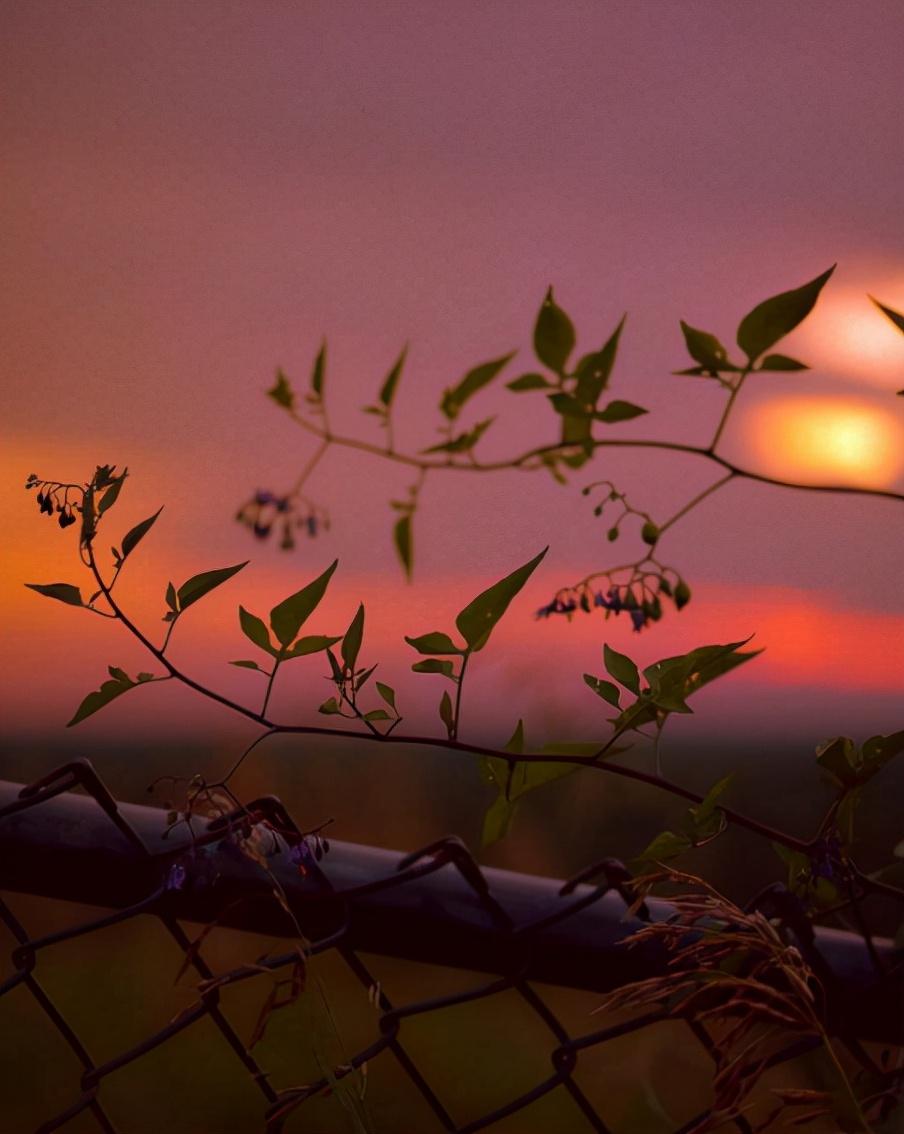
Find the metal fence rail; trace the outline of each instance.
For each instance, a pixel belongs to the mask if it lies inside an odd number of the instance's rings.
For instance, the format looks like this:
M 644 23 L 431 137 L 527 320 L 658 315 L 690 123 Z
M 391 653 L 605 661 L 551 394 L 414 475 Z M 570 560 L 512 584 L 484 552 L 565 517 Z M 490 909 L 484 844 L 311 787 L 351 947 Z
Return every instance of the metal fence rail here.
M 165 811 L 115 802 L 87 762 L 76 762 L 27 787 L 0 782 L 0 888 L 111 908 L 108 916 L 34 939 L 1 902 L 0 916 L 15 939 L 12 974 L 0 987 L 0 997 L 21 985 L 29 991 L 84 1068 L 70 1107 L 45 1121 L 39 1131 L 59 1130 L 78 1114 L 91 1113 L 102 1131 L 116 1130 L 101 1100 L 104 1080 L 205 1017 L 212 1022 L 259 1089 L 267 1130 L 279 1132 L 295 1109 L 383 1052 L 396 1059 L 433 1113 L 437 1129 L 465 1134 L 485 1128 L 556 1090 L 567 1092 L 585 1117 L 588 1129 L 606 1134 L 612 1130 L 573 1075 L 583 1052 L 664 1018 L 650 1013 L 576 1037 L 569 1035 L 532 982 L 539 981 L 604 992 L 663 971 L 668 958 L 654 947 L 624 949 L 623 941 L 648 920 L 663 921 L 675 913 L 668 903 L 653 899 L 628 918 L 625 904 L 633 899 L 629 875 L 610 859 L 568 884 L 478 866 L 460 841 L 450 837 L 410 856 L 333 841 L 328 855 L 316 859 L 309 844 L 277 799 L 257 800 L 234 815 L 168 828 Z M 180 926 L 181 919 L 297 939 L 303 932 L 307 956 L 335 949 L 378 1002 L 378 1028 L 370 1044 L 316 1082 L 302 1088 L 276 1089 L 223 1010 L 230 986 L 271 973 L 291 974 L 299 959 L 297 948 L 216 974 Z M 98 1065 L 41 986 L 38 975 L 41 953 L 63 942 L 144 913 L 158 917 L 200 979 L 197 1001 L 167 1026 Z M 465 1123 L 456 1122 L 449 1100 L 441 1100 L 404 1046 L 404 1021 L 472 1000 L 485 999 L 513 989 L 549 1032 L 550 1074 L 497 1109 Z M 890 941 L 876 938 L 872 954 L 861 937 L 829 929 L 800 933 L 798 944 L 827 987 L 831 1028 L 862 1058 L 859 1040 L 904 1044 L 904 964 Z M 358 952 L 388 955 L 493 974 L 491 979 L 468 991 L 400 1006 L 390 1004 Z M 773 1063 L 793 1059 L 814 1045 L 803 1039 L 774 1054 Z M 236 830 L 254 835 L 259 862 L 237 843 Z M 701 1027 L 691 1026 L 697 1042 L 707 1050 L 713 1041 Z M 675 1132 L 689 1131 L 707 1115 L 704 1111 Z M 76 785 L 86 788 L 90 797 L 69 793 Z M 734 1126 L 749 1132 L 747 1120 L 739 1116 Z

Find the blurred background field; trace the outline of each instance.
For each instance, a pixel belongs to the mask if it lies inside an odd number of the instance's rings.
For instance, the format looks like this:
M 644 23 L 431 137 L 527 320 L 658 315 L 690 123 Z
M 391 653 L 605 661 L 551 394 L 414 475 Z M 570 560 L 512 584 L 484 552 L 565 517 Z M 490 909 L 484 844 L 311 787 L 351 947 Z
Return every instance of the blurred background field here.
M 283 738 L 258 751 L 238 785 L 245 798 L 265 789 L 279 794 L 303 827 L 334 817 L 333 834 L 344 840 L 411 849 L 456 831 L 478 852 L 481 814 L 491 795 L 467 760 L 447 753 Z M 41 957 L 37 976 L 99 1062 L 163 1025 L 194 999 L 191 973 L 176 981 L 182 955 L 155 919 L 143 918 L 50 948 Z M 406 1021 L 401 1038 L 457 1120 L 474 1118 L 548 1076 L 554 1039 L 513 992 Z M 479 855 L 486 864 L 562 877 L 604 854 L 629 858 L 681 814 L 682 806 L 637 783 L 580 771 L 524 802 L 509 839 Z M 261 1129 L 261 1097 L 209 1021 L 203 1021 L 104 1081 L 100 1098 L 128 1134 L 169 1130 L 176 1134 L 240 1133 Z M 578 1081 L 616 1134 L 668 1134 L 707 1103 L 711 1064 L 684 1029 L 667 1023 L 588 1052 L 580 1059 Z M 293 1007 L 274 1013 L 255 1055 L 278 1087 L 307 1083 L 322 1074 L 322 1061 L 338 1064 L 377 1036 L 376 1016 L 363 987 L 332 951 L 312 959 L 307 990 Z M 728 740 L 704 752 L 673 749 L 667 755 L 671 775 L 701 789 L 736 767 L 729 798 L 732 805 L 795 833 L 810 832 L 829 796 L 805 751 L 744 751 Z M 4 1130 L 24 1134 L 75 1098 L 77 1063 L 22 988 L 1 1004 L 0 1064 L 3 1068 Z M 211 774 L 222 768 L 232 747 L 226 737 L 217 745 L 156 748 L 137 739 L 92 750 L 90 757 L 120 799 L 146 803 L 148 780 L 181 768 Z M 769 845 L 745 833 L 730 831 L 717 842 L 688 856 L 685 862 L 741 902 L 783 871 Z M 432 1130 L 434 1120 L 391 1055 L 384 1053 L 368 1066 L 365 1111 L 372 1130 L 392 1134 Z M 366 956 L 365 961 L 394 1004 L 481 985 L 481 974 Z M 892 768 L 864 799 L 860 816 L 859 858 L 867 868 L 884 862 L 900 830 L 886 800 L 904 789 L 901 771 Z M 586 1122 L 563 1090 L 498 1125 L 505 1134 L 586 1130 Z M 205 941 L 204 954 L 216 972 L 286 946 L 285 942 L 217 929 Z M 9 894 L 10 907 L 34 936 L 102 911 Z M 601 1026 L 597 995 L 543 986 L 543 995 L 574 1036 Z M 357 1129 L 338 1097 L 324 1097 L 296 1110 L 286 1129 L 340 1134 Z M 246 1042 L 271 984 L 266 976 L 226 990 L 222 1005 Z M 5 760 L 6 775 L 25 781 L 58 763 L 63 753 L 22 743 Z M 824 1070 L 816 1063 L 772 1077 L 817 1085 Z M 620 759 L 643 767 L 650 757 L 640 746 Z M 66 1129 L 90 1132 L 94 1121 L 84 1115 Z M 892 932 L 892 911 L 871 911 Z M 5 932 L 4 965 L 13 940 Z

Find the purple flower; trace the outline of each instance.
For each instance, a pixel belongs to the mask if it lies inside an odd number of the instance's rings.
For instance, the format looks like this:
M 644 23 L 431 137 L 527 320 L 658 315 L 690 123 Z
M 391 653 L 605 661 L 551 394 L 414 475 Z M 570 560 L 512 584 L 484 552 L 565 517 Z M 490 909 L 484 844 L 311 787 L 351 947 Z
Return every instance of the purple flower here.
M 187 882 L 187 872 L 185 868 L 182 864 L 177 862 L 172 865 L 168 873 L 164 886 L 165 890 L 170 891 L 182 890 Z

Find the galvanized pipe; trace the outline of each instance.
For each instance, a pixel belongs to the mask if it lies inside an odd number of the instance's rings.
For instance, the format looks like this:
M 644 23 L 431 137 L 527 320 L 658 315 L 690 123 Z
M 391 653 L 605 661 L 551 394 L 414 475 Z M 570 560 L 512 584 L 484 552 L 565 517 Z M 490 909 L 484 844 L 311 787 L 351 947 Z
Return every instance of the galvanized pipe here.
M 601 992 L 653 975 L 663 965 L 663 956 L 649 949 L 624 949 L 620 944 L 644 923 L 625 916 L 625 901 L 614 891 L 595 898 L 594 886 L 581 885 L 562 897 L 558 880 L 481 867 L 489 894 L 511 921 L 511 928 L 501 922 L 497 907 L 475 889 L 451 863 L 434 870 L 429 858 L 404 880 L 397 875 L 401 853 L 331 840 L 330 853 L 301 873 L 284 839 L 278 838 L 267 863 L 272 879 L 225 835 L 197 822 L 195 850 L 185 825 L 166 834 L 166 815 L 161 809 L 118 803 L 118 813 L 145 846 L 145 851 L 114 824 L 96 800 L 67 792 L 25 808 L 21 785 L 0 781 L 0 888 L 116 909 L 137 905 L 162 888 L 167 912 L 188 921 L 209 922 L 270 935 L 294 935 L 299 927 L 312 942 L 345 929 L 344 943 L 363 951 L 483 972 L 498 973 Z M 904 1043 L 904 955 L 887 939 L 874 940 L 881 961 L 892 974 L 880 982 L 862 937 L 832 929 L 816 928 L 815 946 L 835 977 L 839 1019 L 862 1039 Z M 675 912 L 666 901 L 649 901 L 650 918 L 661 921 Z M 273 898 L 273 880 L 279 883 L 295 916 L 296 926 Z M 518 929 L 546 920 L 541 927 L 525 934 Z M 587 902 L 557 921 L 554 915 Z

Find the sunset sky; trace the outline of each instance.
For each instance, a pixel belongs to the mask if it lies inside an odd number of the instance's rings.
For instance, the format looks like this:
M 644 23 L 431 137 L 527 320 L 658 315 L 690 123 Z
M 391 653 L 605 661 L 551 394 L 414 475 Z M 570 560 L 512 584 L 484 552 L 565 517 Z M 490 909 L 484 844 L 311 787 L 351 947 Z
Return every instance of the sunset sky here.
M 688 365 L 679 318 L 733 343 L 738 320 L 759 301 L 839 265 L 811 318 L 780 347 L 813 369 L 750 379 L 723 440 L 725 456 L 764 474 L 904 489 L 904 341 L 870 304 L 867 293 L 904 310 L 901 96 L 904 25 L 898 0 L 731 3 L 502 2 L 31 3 L 1 2 L 4 166 L 3 703 L 9 734 L 56 742 L 79 700 L 104 679 L 106 664 L 155 669 L 118 626 L 27 592 L 23 582 L 84 582 L 73 530 L 61 533 L 21 488 L 28 472 L 80 482 L 101 462 L 128 466 L 132 474 L 107 527 L 112 538 L 164 504 L 164 513 L 123 576 L 122 594 L 156 638 L 166 582 L 250 558 L 252 563 L 179 625 L 172 657 L 220 688 L 256 704 L 259 678 L 223 664 L 254 653 L 237 628 L 237 603 L 261 614 L 339 558 L 340 568 L 310 632 L 342 633 L 362 598 L 369 614 L 364 654 L 397 689 L 412 725 L 435 728 L 441 679 L 413 676 L 403 635 L 451 628 L 455 612 L 480 590 L 550 544 L 548 557 L 478 663 L 466 711 L 475 738 L 503 741 L 520 714 L 541 738 L 601 728 L 605 714 L 580 677 L 600 672 L 603 640 L 647 662 L 704 643 L 754 637 L 766 654 L 700 697 L 685 737 L 732 732 L 813 742 L 842 731 L 861 736 L 900 729 L 904 672 L 903 503 L 732 483 L 673 529 L 659 549 L 694 588 L 691 605 L 637 636 L 622 619 L 532 620 L 557 587 L 629 558 L 639 542 L 610 545 L 580 486 L 608 476 L 640 507 L 663 520 L 719 473 L 697 457 L 641 451 L 602 452 L 563 489 L 544 474 L 439 474 L 429 480 L 416 524 L 416 578 L 406 585 L 392 552 L 390 499 L 404 493 L 410 474 L 360 453 L 330 452 L 310 480 L 310 495 L 332 514 L 332 530 L 286 555 L 233 522 L 237 505 L 256 489 L 286 490 L 314 446 L 264 395 L 278 365 L 302 388 L 322 337 L 329 340 L 326 393 L 338 431 L 379 441 L 374 420 L 364 415 L 403 344 L 411 344 L 398 395 L 397 444 L 409 453 L 437 442 L 438 398 L 472 366 L 518 348 L 508 372 L 466 410 L 465 423 L 499 414 L 479 453 L 490 460 L 555 440 L 557 425 L 541 394 L 509 394 L 503 381 L 531 368 L 533 318 L 550 283 L 577 326 L 579 353 L 597 348 L 629 312 L 610 393 L 651 408 L 649 416 L 608 428 L 613 436 L 708 442 L 725 397 L 714 382 L 670 374 Z M 73 750 L 139 725 L 145 735 L 232 728 L 228 716 L 165 684 L 133 693 L 64 737 Z M 281 719 L 312 719 L 327 690 L 316 659 L 295 662 L 275 700 Z

